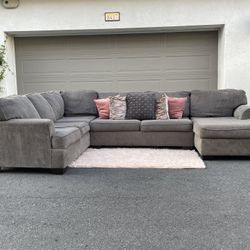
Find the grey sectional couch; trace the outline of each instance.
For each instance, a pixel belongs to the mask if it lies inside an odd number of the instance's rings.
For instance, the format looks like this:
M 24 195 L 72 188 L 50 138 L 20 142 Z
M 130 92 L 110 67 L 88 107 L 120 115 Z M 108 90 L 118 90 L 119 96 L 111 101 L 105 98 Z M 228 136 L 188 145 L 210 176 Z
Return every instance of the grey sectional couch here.
M 117 94 L 118 93 L 98 93 L 94 91 L 66 91 L 62 92 L 54 91 L 38 94 L 29 94 L 25 96 L 12 96 L 0 99 L 0 167 L 48 168 L 57 173 L 63 172 L 68 165 L 79 156 L 90 146 L 100 147 L 105 146 L 135 146 L 196 148 L 201 156 L 250 156 L 250 108 L 247 104 L 247 100 L 245 92 L 241 90 L 220 90 L 216 91 L 167 92 L 168 96 L 187 97 L 187 103 L 182 120 L 106 120 L 98 118 L 97 111 L 93 100 Z M 162 93 L 156 92 L 156 97 Z

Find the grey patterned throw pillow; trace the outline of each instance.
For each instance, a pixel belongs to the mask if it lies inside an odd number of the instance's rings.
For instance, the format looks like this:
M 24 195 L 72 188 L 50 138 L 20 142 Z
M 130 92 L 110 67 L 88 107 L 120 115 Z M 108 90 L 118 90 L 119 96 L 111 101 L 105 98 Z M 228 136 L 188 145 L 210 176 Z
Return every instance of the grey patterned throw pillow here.
M 168 101 L 167 97 L 168 98 L 166 94 L 162 94 L 162 96 L 156 100 L 156 119 L 159 120 L 165 120 L 170 119 L 168 111 Z
M 125 119 L 126 111 L 126 97 L 123 97 L 119 95 L 114 96 L 110 97 L 110 119 L 115 120 L 123 120 Z
M 155 119 L 155 103 L 156 99 L 154 93 L 128 93 L 127 96 L 127 106 L 126 119 L 148 120 L 150 120 Z

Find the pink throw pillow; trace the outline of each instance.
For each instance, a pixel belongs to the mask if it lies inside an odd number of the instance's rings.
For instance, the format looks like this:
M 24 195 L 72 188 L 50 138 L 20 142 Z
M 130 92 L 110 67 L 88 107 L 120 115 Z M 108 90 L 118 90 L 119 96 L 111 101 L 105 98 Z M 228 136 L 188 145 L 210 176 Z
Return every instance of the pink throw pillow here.
M 103 119 L 109 119 L 110 107 L 110 99 L 108 98 L 104 98 L 106 99 L 95 99 L 94 101 L 96 105 L 99 115 L 100 118 Z
M 173 97 L 168 97 L 167 100 L 168 100 L 168 104 L 170 119 L 180 119 L 182 118 L 186 103 L 187 99 L 187 97 L 179 97 L 181 98 Z

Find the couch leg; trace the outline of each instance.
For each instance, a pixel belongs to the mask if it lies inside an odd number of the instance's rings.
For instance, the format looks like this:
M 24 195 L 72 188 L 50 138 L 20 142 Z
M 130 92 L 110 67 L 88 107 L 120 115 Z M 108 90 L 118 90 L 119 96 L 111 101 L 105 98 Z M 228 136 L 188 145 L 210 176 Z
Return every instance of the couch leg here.
M 62 175 L 66 172 L 67 168 L 67 167 L 63 168 L 57 168 L 51 169 L 50 173 L 51 172 L 53 174 L 58 175 Z

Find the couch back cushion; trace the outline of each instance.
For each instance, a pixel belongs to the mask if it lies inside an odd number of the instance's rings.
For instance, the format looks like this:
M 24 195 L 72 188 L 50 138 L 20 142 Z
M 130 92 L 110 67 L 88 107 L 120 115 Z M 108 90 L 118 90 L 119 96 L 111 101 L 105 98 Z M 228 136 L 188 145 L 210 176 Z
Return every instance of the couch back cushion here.
M 6 121 L 12 119 L 24 119 L 35 118 L 40 119 L 40 118 L 39 114 L 33 105 L 30 101 L 26 96 L 11 96 L 4 98 L 0 98 L 0 120 L 2 121 Z
M 229 117 L 233 116 L 234 111 L 239 105 L 247 104 L 247 99 L 246 94 L 243 90 L 227 89 L 222 90 L 215 90 L 207 91 L 195 90 L 191 92 L 191 116 L 194 117 Z
M 48 102 L 51 106 L 54 112 L 56 119 L 57 120 L 63 117 L 64 113 L 64 102 L 62 97 L 59 91 L 51 91 L 42 93 L 41 94 Z
M 42 95 L 38 93 L 33 93 L 35 94 L 28 94 L 26 95 L 28 98 L 32 103 L 38 112 L 41 118 L 48 119 L 50 119 L 54 121 L 56 120 L 56 117 L 54 112 L 51 106 L 48 102 Z
M 97 115 L 97 109 L 94 100 L 98 98 L 98 94 L 96 91 L 86 90 L 81 90 L 79 91 L 62 91 L 61 94 L 64 101 L 65 107 L 65 114 L 66 116 L 79 115 Z

